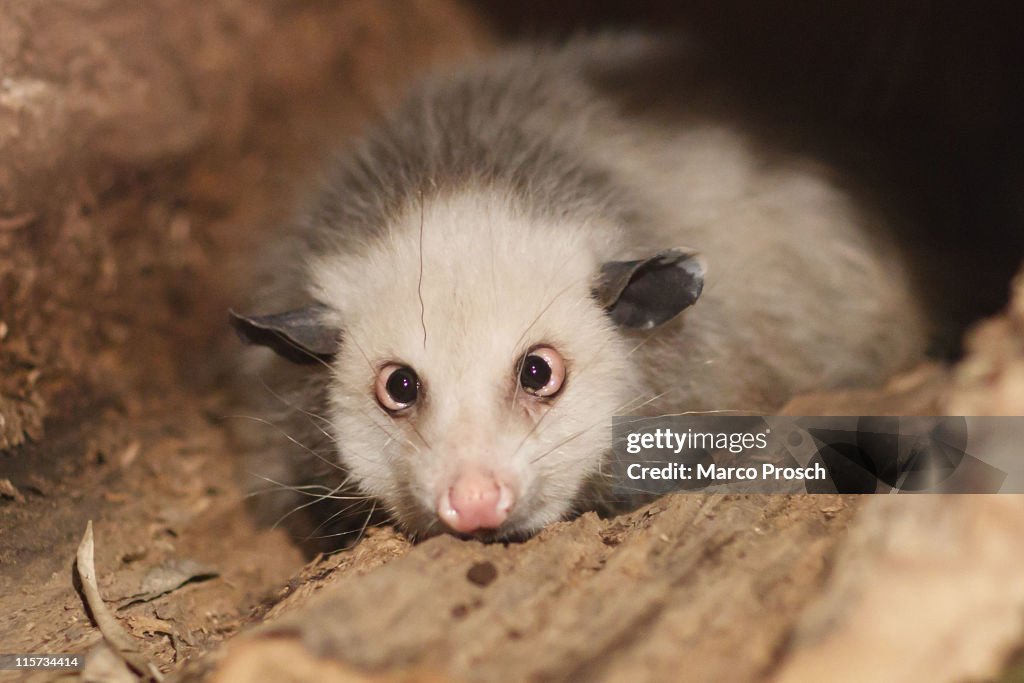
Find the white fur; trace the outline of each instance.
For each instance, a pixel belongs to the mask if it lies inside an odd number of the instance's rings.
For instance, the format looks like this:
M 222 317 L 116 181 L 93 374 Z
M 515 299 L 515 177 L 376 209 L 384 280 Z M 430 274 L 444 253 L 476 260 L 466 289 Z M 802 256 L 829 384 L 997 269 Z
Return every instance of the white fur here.
M 522 49 L 428 82 L 340 163 L 308 220 L 308 294 L 331 310 L 329 322 L 344 331 L 326 390 L 331 433 L 343 464 L 363 491 L 378 498 L 415 534 L 440 530 L 435 503 L 463 467 L 482 466 L 515 485 L 519 499 L 500 535 L 531 532 L 568 513 L 610 449 L 610 420 L 658 396 L 643 412 L 714 410 L 772 411 L 797 392 L 877 383 L 921 356 L 927 330 L 904 263 L 877 214 L 827 168 L 775 148 L 771 141 L 697 108 L 673 119 L 621 116 L 616 102 L 590 83 L 584 72 L 611 69 L 659 53 L 662 43 L 634 39 L 580 42 L 563 51 Z M 616 329 L 590 293 L 603 262 L 648 257 L 671 246 L 700 251 L 709 271 L 698 303 L 651 334 Z M 554 346 L 567 360 L 566 388 L 546 405 L 517 390 L 517 361 L 539 343 Z M 374 400 L 377 370 L 390 361 L 410 365 L 424 382 L 421 398 L 408 414 L 391 419 Z M 311 383 L 308 405 L 319 408 L 324 386 Z M 684 88 L 675 75 L 662 89 Z
M 335 309 L 345 334 L 329 391 L 333 425 L 344 463 L 367 492 L 381 498 L 406 520 L 419 518 L 427 526 L 439 496 L 465 466 L 480 465 L 513 482 L 518 500 L 502 532 L 532 531 L 565 515 L 587 479 L 596 473 L 609 439 L 610 418 L 631 395 L 625 343 L 590 295 L 595 273 L 616 239 L 611 226 L 547 225 L 517 213 L 513 204 L 496 193 L 475 192 L 428 199 L 422 213 L 422 253 L 420 249 L 421 211 L 413 206 L 393 224 L 386 237 L 367 246 L 365 253 L 324 256 L 313 267 L 313 296 Z M 565 389 L 548 405 L 517 389 L 517 363 L 530 348 L 547 343 L 563 354 L 569 370 Z M 391 361 L 415 368 L 424 386 L 410 415 L 390 419 L 376 403 L 372 387 L 377 370 Z
M 603 131 L 586 153 L 617 170 L 619 182 L 647 200 L 656 230 L 639 241 L 613 224 L 528 217 L 498 190 L 470 186 L 409 206 L 383 233 L 355 250 L 321 256 L 313 265 L 311 295 L 334 309 L 345 336 L 329 390 L 332 420 L 343 463 L 366 492 L 381 499 L 413 531 L 434 530 L 436 500 L 465 466 L 482 465 L 514 483 L 518 501 L 502 534 L 533 531 L 567 514 L 608 451 L 611 417 L 651 400 L 644 413 L 696 410 L 770 410 L 798 391 L 875 383 L 921 352 L 924 325 L 913 304 L 907 275 L 881 234 L 873 235 L 872 214 L 832 183 L 827 170 L 800 160 L 762 167 L 740 133 L 717 126 L 666 136 L 662 131 Z M 649 336 L 615 329 L 590 294 L 602 261 L 647 255 L 668 246 L 696 247 L 710 266 L 704 293 L 693 309 Z M 516 388 L 516 363 L 528 349 L 541 343 L 554 345 L 570 363 L 566 391 L 543 409 Z M 377 405 L 372 388 L 376 370 L 392 360 L 414 367 L 424 384 L 421 400 L 408 416 L 391 420 Z

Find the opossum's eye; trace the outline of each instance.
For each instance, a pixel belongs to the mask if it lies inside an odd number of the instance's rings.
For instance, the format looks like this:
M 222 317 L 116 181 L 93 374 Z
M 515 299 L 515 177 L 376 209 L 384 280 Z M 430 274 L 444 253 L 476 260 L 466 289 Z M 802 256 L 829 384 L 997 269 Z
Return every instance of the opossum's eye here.
M 414 370 L 409 367 L 396 364 L 389 364 L 382 369 L 378 375 L 375 388 L 378 401 L 389 412 L 398 412 L 412 405 L 417 400 L 420 387 L 420 382 Z
M 565 365 L 562 357 L 554 348 L 543 346 L 529 351 L 519 364 L 519 384 L 526 392 L 539 397 L 546 398 L 551 397 L 558 393 L 564 384 L 565 376 Z

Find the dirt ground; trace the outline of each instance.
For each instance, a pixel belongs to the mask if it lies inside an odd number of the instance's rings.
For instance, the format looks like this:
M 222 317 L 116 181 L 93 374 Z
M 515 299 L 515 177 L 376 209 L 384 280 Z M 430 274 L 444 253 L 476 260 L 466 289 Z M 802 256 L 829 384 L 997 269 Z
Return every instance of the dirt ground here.
M 242 455 L 229 437 L 231 359 L 238 349 L 225 324 L 225 310 L 243 298 L 253 256 L 285 220 L 324 154 L 358 130 L 426 65 L 486 50 L 494 41 L 490 28 L 468 7 L 449 0 L 346 1 L 222 0 L 184 5 L 176 0 L 0 0 L 0 653 L 97 652 L 103 639 L 73 577 L 74 554 L 89 520 L 94 523 L 98 584 L 103 597 L 149 661 L 176 681 L 693 680 L 697 681 L 952 680 L 1024 679 L 1024 498 L 1015 496 L 889 497 L 677 496 L 610 520 L 590 515 L 555 525 L 524 544 L 489 545 L 443 537 L 414 546 L 389 527 L 370 528 L 353 549 L 309 558 L 283 530 L 256 524 L 247 506 Z M 1024 279 L 1018 277 L 1006 309 L 970 331 L 965 358 L 948 366 L 924 365 L 881 390 L 801 397 L 785 409 L 790 414 L 1024 414 Z M 137 680 L 116 658 L 93 680 Z M 0 672 L 0 680 L 64 680 L 69 674 Z M 1018 449 L 1024 434 L 997 433 L 1004 449 Z

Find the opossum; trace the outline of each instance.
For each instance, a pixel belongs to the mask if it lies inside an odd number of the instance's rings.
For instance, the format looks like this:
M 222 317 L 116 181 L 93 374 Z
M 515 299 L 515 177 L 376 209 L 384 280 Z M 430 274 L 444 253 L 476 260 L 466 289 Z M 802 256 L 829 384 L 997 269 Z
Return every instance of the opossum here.
M 371 498 L 413 537 L 446 532 L 492 539 L 522 537 L 593 504 L 610 447 L 612 415 L 693 411 L 770 411 L 798 392 L 875 384 L 923 356 L 930 324 L 917 302 L 913 278 L 886 218 L 833 167 L 790 150 L 763 126 L 750 124 L 738 100 L 705 76 L 689 42 L 631 34 L 577 39 L 559 47 L 522 46 L 423 78 L 399 106 L 334 162 L 296 234 L 300 245 L 293 258 L 300 277 L 284 281 L 266 300 L 299 302 L 289 310 L 230 315 L 240 337 L 305 367 L 297 404 L 322 436 L 310 450 L 330 453 L 358 492 Z

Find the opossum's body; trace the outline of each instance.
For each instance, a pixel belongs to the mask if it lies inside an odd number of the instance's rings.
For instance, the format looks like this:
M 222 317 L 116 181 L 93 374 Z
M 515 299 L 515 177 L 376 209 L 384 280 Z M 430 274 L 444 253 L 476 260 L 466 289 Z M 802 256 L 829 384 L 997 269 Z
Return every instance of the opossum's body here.
M 881 221 L 826 168 L 787 154 L 722 114 L 721 99 L 699 83 L 665 42 L 631 37 L 580 41 L 560 50 L 522 48 L 426 82 L 334 168 L 304 228 L 303 281 L 283 284 L 274 301 L 316 303 L 298 318 L 237 319 L 236 325 L 251 341 L 318 356 L 331 370 L 312 371 L 300 400 L 305 409 L 326 419 L 321 432 L 358 489 L 380 501 L 413 534 L 445 530 L 501 536 L 530 533 L 572 511 L 609 450 L 611 416 L 635 411 L 772 410 L 798 391 L 874 384 L 922 355 L 926 332 L 907 272 Z M 623 261 L 636 262 L 676 247 L 642 275 L 678 268 L 645 290 L 687 290 L 671 301 L 628 301 L 637 275 L 606 292 Z M 523 363 L 552 348 L 566 375 L 551 397 L 524 391 Z M 395 367 L 407 369 L 405 390 L 389 378 Z

